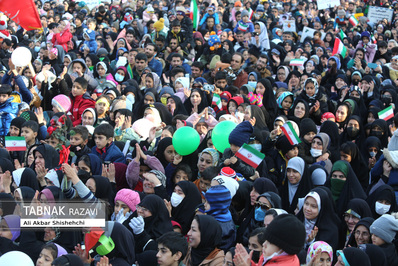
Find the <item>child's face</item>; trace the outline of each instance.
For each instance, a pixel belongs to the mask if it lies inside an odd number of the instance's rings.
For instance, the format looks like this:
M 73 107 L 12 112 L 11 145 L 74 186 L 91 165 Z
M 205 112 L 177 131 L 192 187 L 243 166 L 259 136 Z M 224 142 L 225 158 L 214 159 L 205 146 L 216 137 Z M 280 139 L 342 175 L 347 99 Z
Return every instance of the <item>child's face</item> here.
M 55 113 L 61 112 L 56 106 L 52 106 L 52 111 Z
M 158 243 L 158 251 L 156 255 L 158 264 L 160 266 L 165 266 L 174 265 L 180 259 L 181 255 L 181 253 L 179 252 L 177 252 L 173 255 L 169 248 L 160 243 L 159 245 Z
M 108 108 L 106 104 L 102 102 L 97 102 L 95 106 L 97 113 L 100 115 L 104 114 L 107 110 L 108 112 Z
M 131 210 L 130 209 L 124 202 L 123 202 L 119 200 L 117 200 L 115 204 L 114 211 L 115 215 L 117 215 L 122 208 L 123 210 L 123 215 L 124 215 Z
M 21 137 L 22 136 L 24 137 L 26 142 L 29 143 L 34 142 L 35 139 L 37 135 L 37 132 L 33 132 L 33 130 L 27 127 L 22 127 Z
M 380 246 L 386 243 L 384 240 L 377 236 L 373 234 L 372 235 L 371 240 L 372 238 L 372 244 L 377 245 L 375 246 Z
M 6 94 L 0 94 L 0 104 L 1 104 L 7 101 L 8 99 L 9 97 L 10 99 L 10 95 Z
M 230 148 L 234 155 L 240 148 L 240 147 L 234 144 L 230 144 Z
M 175 89 L 177 90 L 184 87 L 183 86 L 179 81 L 176 81 L 175 84 Z
M 52 137 L 50 138 L 46 141 L 46 142 L 51 146 L 56 149 L 58 145 L 60 142 L 57 138 L 53 137 Z
M 176 184 L 181 181 L 189 181 L 188 176 L 185 172 L 186 171 L 180 170 L 178 170 L 175 175 L 174 179 L 174 183 Z
M 54 259 L 52 255 L 50 250 L 45 248 L 44 250 L 43 248 L 36 263 L 36 265 L 41 266 L 51 266 L 51 264 Z
M 308 132 L 308 133 L 304 135 L 304 141 L 305 139 L 308 143 L 312 143 L 312 141 L 316 134 L 314 133 L 316 132 Z
M 298 156 L 298 148 L 296 147 L 292 148 L 294 149 L 289 150 L 287 154 L 286 155 L 287 158 L 290 159 L 294 157 Z
M 200 178 L 199 186 L 202 191 L 206 192 L 209 187 L 210 189 L 211 185 L 211 181 L 210 181 L 203 179 L 203 177 Z
M 207 200 L 206 200 L 204 204 L 204 207 L 206 211 L 208 211 L 212 208 L 211 207 Z
M 223 107 L 227 106 L 228 102 L 227 100 L 223 99 L 221 100 L 222 104 Z
M 291 109 L 289 108 L 291 107 L 293 102 L 292 103 L 292 98 L 290 97 L 286 97 L 282 102 L 282 108 L 285 110 Z
M 78 146 L 84 144 L 84 141 L 81 135 L 80 134 L 76 134 L 70 137 L 70 144 L 76 146 Z
M 20 132 L 20 129 L 17 127 L 13 125 L 10 127 L 9 134 L 10 132 L 10 136 L 19 136 Z
M 106 145 L 111 143 L 112 142 L 112 138 L 107 139 L 106 136 L 102 135 L 94 135 L 94 140 L 96 145 L 98 149 L 102 149 L 107 146 Z
M 72 90 L 72 94 L 74 97 L 82 95 L 86 92 L 86 89 L 83 89 L 81 85 L 79 83 L 75 82 L 74 84 L 73 82 Z
M 230 101 L 228 106 L 228 110 L 230 114 L 234 113 L 236 111 L 237 107 L 235 102 L 231 101 Z
M 270 256 L 276 252 L 279 252 L 280 250 L 280 248 L 266 240 L 263 244 L 262 253 L 263 251 L 263 256 L 266 257 Z

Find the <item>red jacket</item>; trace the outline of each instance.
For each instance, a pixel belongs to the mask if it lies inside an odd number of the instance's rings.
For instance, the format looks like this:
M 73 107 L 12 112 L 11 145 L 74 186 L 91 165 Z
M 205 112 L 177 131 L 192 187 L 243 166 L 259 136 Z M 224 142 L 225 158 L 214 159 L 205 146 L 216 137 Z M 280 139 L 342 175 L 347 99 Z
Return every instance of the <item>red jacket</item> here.
M 71 33 L 68 28 L 68 30 L 67 30 L 61 34 L 61 33 L 54 34 L 51 41 L 53 44 L 54 45 L 61 45 L 66 53 L 68 52 L 68 43 L 72 38 L 73 37 Z
M 300 263 L 298 257 L 295 255 L 284 255 L 282 256 L 277 256 L 268 261 L 265 265 L 267 266 L 271 265 L 286 266 L 300 266 Z M 252 266 L 262 266 L 264 261 L 264 258 L 262 254 L 258 263 L 259 264 L 254 263 L 252 260 L 251 265 Z
M 70 116 L 71 119 L 74 127 L 81 124 L 82 120 L 82 115 L 84 111 L 88 108 L 95 108 L 95 102 L 94 100 L 83 95 L 82 95 L 74 97 L 70 96 L 72 105 L 71 106 L 71 110 L 72 116 Z

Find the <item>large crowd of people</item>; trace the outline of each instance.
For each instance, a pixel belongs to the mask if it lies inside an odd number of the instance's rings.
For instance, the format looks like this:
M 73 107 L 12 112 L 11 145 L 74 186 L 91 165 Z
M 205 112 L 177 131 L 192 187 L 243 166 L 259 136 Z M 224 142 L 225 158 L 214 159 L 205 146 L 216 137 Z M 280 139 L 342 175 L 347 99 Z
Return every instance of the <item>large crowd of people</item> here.
M 319 265 L 372 266 L 398 265 L 398 208 L 397 203 L 398 181 L 398 73 L 398 6 L 397 1 L 379 0 L 341 0 L 339 4 L 328 7 L 321 1 L 142 0 L 85 1 L 37 1 L 35 3 L 43 28 L 28 31 L 6 16 L 0 17 L 1 36 L 0 64 L 0 265 L 13 265 L 180 266 Z M 21 227 L 23 206 L 52 206 L 61 202 L 80 202 L 92 207 L 106 206 L 106 227 L 77 229 L 52 226 L 27 230 Z M 22 67 L 14 61 L 21 49 L 28 49 L 33 59 Z M 20 142 L 18 149 L 11 149 L 7 139 Z M 47 214 L 33 218 L 61 218 Z

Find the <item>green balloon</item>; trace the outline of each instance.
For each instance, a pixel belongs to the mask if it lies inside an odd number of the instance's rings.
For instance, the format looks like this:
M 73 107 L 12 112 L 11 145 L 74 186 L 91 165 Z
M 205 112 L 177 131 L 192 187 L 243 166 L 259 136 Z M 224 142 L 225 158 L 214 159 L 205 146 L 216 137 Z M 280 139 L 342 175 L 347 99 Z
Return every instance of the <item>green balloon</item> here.
M 237 125 L 234 122 L 225 120 L 217 124 L 214 128 L 212 132 L 211 138 L 215 147 L 219 152 L 223 153 L 225 149 L 230 147 L 229 141 L 228 139 L 230 134 Z
M 175 150 L 178 154 L 184 156 L 188 155 L 192 153 L 199 147 L 200 141 L 200 137 L 197 131 L 191 127 L 187 126 L 186 126 L 179 128 L 174 134 L 172 139 L 172 143 Z

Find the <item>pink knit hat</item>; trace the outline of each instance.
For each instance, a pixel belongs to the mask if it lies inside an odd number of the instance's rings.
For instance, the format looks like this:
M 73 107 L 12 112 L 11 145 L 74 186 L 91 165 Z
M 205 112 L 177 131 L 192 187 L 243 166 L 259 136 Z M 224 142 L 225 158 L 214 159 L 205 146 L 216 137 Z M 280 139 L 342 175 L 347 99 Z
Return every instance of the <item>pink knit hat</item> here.
M 70 98 L 63 94 L 62 94 L 55 96 L 52 100 L 52 105 L 57 108 L 60 112 L 64 112 L 64 113 L 68 112 L 71 107 L 71 102 Z
M 115 204 L 117 200 L 119 200 L 126 204 L 130 209 L 133 213 L 136 209 L 136 205 L 140 203 L 140 197 L 138 193 L 137 192 L 130 189 L 122 189 L 118 191 L 115 197 Z

